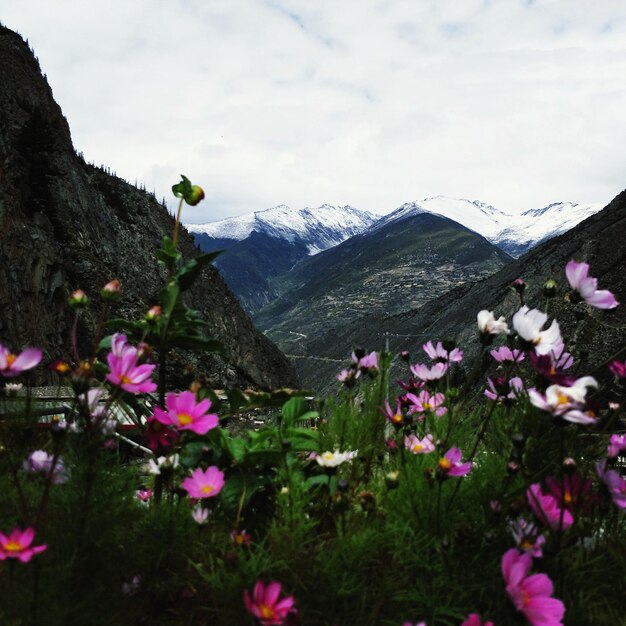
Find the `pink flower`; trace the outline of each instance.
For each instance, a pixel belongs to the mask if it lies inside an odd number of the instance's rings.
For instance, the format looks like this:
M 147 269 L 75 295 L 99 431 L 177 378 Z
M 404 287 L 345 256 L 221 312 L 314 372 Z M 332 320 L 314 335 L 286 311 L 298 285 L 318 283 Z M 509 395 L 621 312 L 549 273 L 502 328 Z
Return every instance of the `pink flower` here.
M 249 613 L 256 617 L 262 626 L 280 626 L 286 623 L 289 616 L 297 613 L 294 596 L 289 596 L 279 599 L 282 591 L 282 586 L 280 582 L 276 581 L 271 581 L 266 585 L 260 580 L 255 583 L 252 599 L 247 590 L 244 590 L 244 603 Z
M 609 366 L 609 370 L 616 376 L 620 378 L 626 378 L 626 361 L 622 363 L 621 361 L 615 360 Z
M 151 499 L 153 494 L 151 489 L 140 489 L 138 490 L 137 490 L 135 495 L 138 500 L 142 502 L 147 502 Z
M 369 372 L 371 373 L 378 370 L 378 354 L 374 351 L 369 354 L 360 357 L 353 353 L 352 354 L 352 360 L 355 365 L 355 367 L 359 369 L 364 372 Z
M 194 521 L 199 525 L 203 525 L 207 523 L 209 516 L 210 510 L 206 508 L 200 506 L 196 506 L 192 511 L 191 515 Z
M 533 344 L 536 353 L 540 355 L 548 354 L 563 343 L 560 333 L 560 329 L 558 324 L 555 319 L 547 330 L 541 330 L 548 318 L 547 314 L 535 309 L 530 310 L 527 306 L 523 306 L 514 314 L 512 320 L 514 329 L 523 340 Z
M 160 407 L 155 407 L 154 417 L 160 422 L 165 425 L 171 425 L 175 427 L 179 430 L 190 430 L 197 434 L 204 435 L 211 429 L 217 427 L 219 420 L 218 414 L 212 413 L 207 413 L 211 405 L 211 401 L 206 399 L 196 403 L 196 397 L 194 393 L 190 391 L 185 391 L 177 395 L 173 392 L 168 393 L 166 397 L 166 404 L 167 412 L 163 411 Z
M 535 352 L 531 352 L 530 357 L 531 363 L 533 367 L 538 374 L 554 384 L 570 386 L 576 381 L 575 377 L 567 375 L 564 371 L 570 368 L 573 364 L 573 358 L 571 354 L 565 351 L 565 345 L 563 343 L 555 345 L 550 353 L 543 355 L 539 355 Z
M 483 621 L 480 615 L 476 613 L 471 613 L 461 625 L 462 626 L 494 626 L 494 623 L 491 621 Z
M 29 455 L 28 459 L 24 461 L 22 466 L 25 472 L 35 474 L 39 474 L 47 478 L 52 473 L 50 484 L 62 484 L 68 480 L 67 471 L 61 458 L 57 457 L 56 461 L 53 466 L 54 455 L 50 455 L 43 450 L 36 450 Z
M 537 518 L 539 520 L 554 530 L 570 528 L 574 521 L 573 516 L 567 508 L 561 509 L 560 502 L 553 495 L 544 493 L 541 488 L 540 484 L 534 483 L 527 489 L 527 500 L 531 509 Z
M 16 527 L 8 537 L 0 532 L 0 560 L 4 560 L 8 558 L 16 558 L 23 562 L 29 561 L 34 555 L 42 552 L 47 549 L 47 545 L 31 546 L 34 538 L 34 528 L 28 528 L 23 531 Z
M 565 611 L 562 601 L 551 597 L 553 592 L 553 583 L 546 574 L 539 574 L 527 576 L 532 566 L 532 559 L 529 555 L 521 553 L 513 547 L 502 556 L 502 572 L 508 595 L 517 610 L 522 612 L 532 626 L 562 626 L 562 621 Z
M 571 288 L 579 293 L 583 300 L 588 304 L 596 308 L 603 309 L 611 309 L 617 307 L 619 304 L 612 293 L 607 290 L 597 290 L 597 279 L 592 277 L 588 276 L 589 269 L 589 265 L 583 262 L 579 263 L 571 259 L 567 264 L 565 270 L 566 276 Z
M 472 462 L 461 463 L 462 453 L 459 448 L 453 447 L 448 450 L 445 454 L 438 462 L 438 470 L 445 476 L 461 477 L 468 474 L 472 468 Z
M 463 351 L 457 348 L 455 348 L 449 352 L 443 346 L 440 340 L 435 347 L 431 341 L 426 342 L 428 343 L 423 344 L 422 348 L 431 359 L 436 361 L 449 363 L 452 362 L 460 362 L 463 358 Z
M 534 389 L 528 391 L 529 399 L 533 405 L 543 410 L 551 412 L 553 416 L 561 418 L 572 423 L 591 424 L 596 422 L 595 415 L 588 411 L 584 411 L 587 387 L 597 387 L 598 383 L 592 376 L 586 376 L 577 380 L 570 386 L 552 385 L 546 389 L 545 397 Z
M 160 422 L 153 416 L 147 419 L 147 425 L 144 434 L 145 439 L 147 440 L 148 446 L 152 451 L 156 451 L 160 448 L 167 448 L 173 445 L 179 438 L 178 432 L 166 426 Z
M 606 486 L 613 501 L 616 506 L 621 509 L 626 509 L 626 482 L 617 470 L 606 470 L 607 461 L 605 459 L 597 463 L 597 471 L 600 478 Z
M 238 530 L 233 530 L 230 534 L 230 538 L 234 545 L 243 547 L 247 547 L 251 544 L 252 540 L 252 536 L 244 529 L 240 531 Z
M 350 388 L 354 386 L 357 380 L 361 375 L 361 371 L 352 369 L 343 369 L 336 377 L 337 380 L 342 383 L 347 387 Z
M 38 348 L 27 348 L 17 355 L 10 352 L 8 348 L 0 344 L 0 375 L 6 378 L 13 378 L 25 371 L 33 368 L 38 365 L 42 358 L 42 351 Z
M 400 401 L 397 401 L 396 406 L 396 410 L 394 411 L 387 400 L 385 400 L 385 407 L 384 411 L 380 409 L 386 417 L 389 422 L 395 426 L 402 426 L 404 422 L 404 418 Z
M 441 379 L 448 369 L 448 363 L 435 363 L 431 368 L 423 364 L 419 364 L 411 365 L 410 368 L 411 372 L 418 378 L 423 381 L 431 381 Z
M 512 350 L 507 346 L 501 346 L 500 348 L 496 349 L 490 351 L 490 354 L 496 361 L 501 362 L 513 361 L 518 363 L 523 361 L 525 357 L 524 353 L 521 351 L 516 349 Z
M 430 394 L 427 390 L 422 390 L 418 396 L 410 393 L 406 393 L 406 398 L 411 404 L 409 410 L 409 414 L 418 413 L 423 413 L 427 411 L 433 412 L 438 416 L 442 416 L 447 412 L 447 408 L 442 406 L 445 400 L 445 397 L 443 393 Z
M 521 378 L 515 377 L 507 380 L 505 377 L 498 377 L 494 379 L 488 378 L 487 382 L 488 388 L 484 391 L 484 395 L 490 399 L 495 400 L 501 403 L 510 404 L 517 400 L 523 391 L 523 382 Z
M 433 442 L 433 435 L 429 434 L 425 435 L 421 440 L 414 434 L 405 437 L 404 442 L 405 448 L 409 450 L 414 454 L 426 454 L 435 451 L 435 446 Z
M 538 528 L 534 523 L 530 522 L 523 518 L 520 518 L 511 524 L 511 531 L 519 549 L 535 558 L 540 558 L 543 556 L 542 547 L 545 543 L 545 539 L 544 535 L 540 534 Z
M 195 469 L 190 476 L 185 479 L 182 483 L 182 487 L 186 490 L 191 498 L 202 499 L 217 496 L 221 490 L 224 484 L 224 473 L 215 466 L 210 466 L 205 472 L 200 468 Z
M 550 493 L 560 505 L 562 503 L 565 508 L 571 511 L 579 511 L 584 508 L 585 500 L 589 496 L 592 485 L 591 479 L 583 480 L 577 471 L 571 474 L 565 474 L 560 480 L 552 476 L 547 477 L 545 481 L 547 487 Z
M 612 434 L 610 438 L 607 452 L 607 456 L 614 458 L 618 456 L 621 451 L 626 450 L 626 434 L 618 435 L 620 434 Z
M 108 381 L 131 393 L 150 393 L 156 390 L 156 384 L 149 380 L 156 366 L 152 364 L 138 364 L 139 352 L 136 348 L 127 344 L 125 336 L 117 333 L 112 338 L 111 352 L 107 356 L 107 360 L 110 370 L 106 377 Z

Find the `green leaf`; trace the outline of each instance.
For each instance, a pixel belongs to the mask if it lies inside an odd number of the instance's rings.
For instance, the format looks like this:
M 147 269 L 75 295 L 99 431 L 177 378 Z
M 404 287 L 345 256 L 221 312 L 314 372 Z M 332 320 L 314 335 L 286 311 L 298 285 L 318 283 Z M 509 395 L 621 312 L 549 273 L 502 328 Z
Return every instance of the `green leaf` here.
M 181 181 L 178 183 L 172 186 L 172 191 L 175 197 L 179 198 L 188 196 L 192 191 L 192 185 L 190 180 L 185 176 L 181 174 Z
M 162 313 L 163 317 L 169 318 L 171 315 L 178 301 L 180 293 L 180 289 L 176 281 L 170 281 L 161 291 L 160 298 L 162 309 Z
M 181 290 L 185 290 L 191 287 L 194 281 L 195 281 L 202 269 L 212 262 L 222 251 L 214 251 L 214 252 L 202 254 L 190 260 L 182 266 L 175 276 L 180 286 Z
M 189 468 L 196 468 L 199 464 L 202 457 L 203 451 L 206 446 L 207 445 L 203 442 L 194 441 L 187 444 L 181 451 L 179 459 L 182 465 Z
M 283 405 L 282 410 L 284 421 L 287 426 L 292 426 L 299 422 L 313 419 L 318 417 L 318 413 L 309 409 L 309 403 L 304 397 L 294 397 L 289 400 Z

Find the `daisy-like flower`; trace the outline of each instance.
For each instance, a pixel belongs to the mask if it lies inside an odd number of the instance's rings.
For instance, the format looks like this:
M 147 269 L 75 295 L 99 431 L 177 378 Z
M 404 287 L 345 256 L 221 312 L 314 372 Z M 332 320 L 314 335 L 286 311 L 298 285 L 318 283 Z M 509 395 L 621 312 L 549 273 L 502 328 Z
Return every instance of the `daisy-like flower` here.
M 168 393 L 165 400 L 167 412 L 159 407 L 155 407 L 154 416 L 161 424 L 174 426 L 179 430 L 190 430 L 196 434 L 205 435 L 209 430 L 218 426 L 219 418 L 216 413 L 207 413 L 211 406 L 211 402 L 208 398 L 197 403 L 195 394 L 190 391 L 185 391 L 177 395 L 173 392 Z
M 596 422 L 596 417 L 589 411 L 584 411 L 587 387 L 597 387 L 597 382 L 592 376 L 586 376 L 576 380 L 572 386 L 550 385 L 544 395 L 533 389 L 528 390 L 529 399 L 533 405 L 543 410 L 551 412 L 555 416 L 573 423 L 586 424 L 592 424 Z
M 149 447 L 152 451 L 156 451 L 160 448 L 168 448 L 178 441 L 179 436 L 178 432 L 172 428 L 165 426 L 153 416 L 147 419 L 146 428 L 143 433 Z
M 551 383 L 566 386 L 570 386 L 577 380 L 572 376 L 565 373 L 566 370 L 572 367 L 574 360 L 571 354 L 565 351 L 565 345 L 562 343 L 556 345 L 551 352 L 545 355 L 539 355 L 534 351 L 530 353 L 531 364 L 537 373 Z
M 409 409 L 409 414 L 418 413 L 423 413 L 428 411 L 433 413 L 437 416 L 441 416 L 447 413 L 447 408 L 442 406 L 445 401 L 445 395 L 440 392 L 431 395 L 427 390 L 422 390 L 417 397 L 411 393 L 407 393 L 406 396 L 407 400 L 411 403 Z
M 385 406 L 384 410 L 380 409 L 385 416 L 389 422 L 395 426 L 402 426 L 405 420 L 404 416 L 402 412 L 402 406 L 400 401 L 397 400 L 395 412 L 391 407 L 387 399 L 384 401 Z
M 447 363 L 437 362 L 430 369 L 427 365 L 419 364 L 411 365 L 410 369 L 414 376 L 425 382 L 441 379 L 445 374 L 449 367 Z
M 571 259 L 567 264 L 565 270 L 566 276 L 571 288 L 578 293 L 587 304 L 599 309 L 611 309 L 617 307 L 619 303 L 610 291 L 597 289 L 597 279 L 589 276 L 589 265 L 583 262 L 579 263 Z
M 352 369 L 343 369 L 336 377 L 337 380 L 342 383 L 347 387 L 350 388 L 354 386 L 357 380 L 361 375 L 361 371 Z
M 30 454 L 28 458 L 23 462 L 22 466 L 25 471 L 32 474 L 38 474 L 47 478 L 51 473 L 51 484 L 62 484 L 68 480 L 68 473 L 64 465 L 63 461 L 59 456 L 54 463 L 54 456 L 49 454 L 43 450 L 36 450 Z
M 210 466 L 205 472 L 200 468 L 195 469 L 190 476 L 183 480 L 182 486 L 188 493 L 191 498 L 200 499 L 213 497 L 218 495 L 225 484 L 224 473 L 215 466 Z
M 237 546 L 244 547 L 249 547 L 252 541 L 252 536 L 244 530 L 233 530 L 230 534 L 230 538 L 233 544 Z
M 47 545 L 32 546 L 35 532 L 33 528 L 26 528 L 24 531 L 19 528 L 15 528 L 8 537 L 0 532 L 0 560 L 4 560 L 10 558 L 15 558 L 22 562 L 28 562 L 33 556 L 42 552 L 47 549 Z
M 626 482 L 617 470 L 606 470 L 607 461 L 605 459 L 597 463 L 597 472 L 600 478 L 607 488 L 614 503 L 619 509 L 626 509 Z
M 562 626 L 562 621 L 565 611 L 564 602 L 552 597 L 553 585 L 549 577 L 544 574 L 528 575 L 532 565 L 532 558 L 529 554 L 520 553 L 516 548 L 512 548 L 503 555 L 501 565 L 507 593 L 512 602 L 517 610 L 523 613 L 532 626 Z
M 544 493 L 539 483 L 533 483 L 528 489 L 526 493 L 528 503 L 533 513 L 540 522 L 555 530 L 559 529 L 564 530 L 572 526 L 574 519 L 569 510 L 565 507 L 561 508 L 560 503 L 553 495 Z
M 542 329 L 548 318 L 548 315 L 536 309 L 530 309 L 526 306 L 522 306 L 513 316 L 513 327 L 520 337 L 524 340 L 532 344 L 536 353 L 541 355 L 548 354 L 564 343 L 563 342 L 560 333 L 560 329 L 556 320 L 553 320 L 549 328 L 544 331 Z
M 427 343 L 423 344 L 422 348 L 431 359 L 436 361 L 449 363 L 454 362 L 460 362 L 463 358 L 463 351 L 457 348 L 452 349 L 449 353 L 444 347 L 440 340 L 435 346 L 432 341 L 428 341 Z
M 356 368 L 364 372 L 372 373 L 378 370 L 378 353 L 374 351 L 370 353 L 363 356 L 357 356 L 357 354 L 353 352 L 351 357 L 354 364 Z
M 509 405 L 517 400 L 524 389 L 522 379 L 518 377 L 514 377 L 510 379 L 503 377 L 497 377 L 493 379 L 489 378 L 487 380 L 488 387 L 484 392 L 485 396 L 492 400 Z
M 520 350 L 515 349 L 511 350 L 508 346 L 501 346 L 500 348 L 496 349 L 490 351 L 490 355 L 498 362 L 508 362 L 510 361 L 519 363 L 523 361 L 525 357 L 524 353 Z
M 144 503 L 147 502 L 151 499 L 153 494 L 151 489 L 140 489 L 136 491 L 135 496 L 139 501 Z
M 162 456 L 157 458 L 155 462 L 154 458 L 149 460 L 145 467 L 150 474 L 157 475 L 174 470 L 179 464 L 179 454 L 175 454 L 170 456 Z
M 543 534 L 540 534 L 539 530 L 535 524 L 523 518 L 520 518 L 511 523 L 510 529 L 513 536 L 519 549 L 535 558 L 540 558 L 543 556 L 542 547 L 545 543 L 545 538 Z
M 483 621 L 480 614 L 475 613 L 471 613 L 461 625 L 462 626 L 494 626 L 494 623 L 491 621 Z
M 571 512 L 587 509 L 589 504 L 589 497 L 592 487 L 592 483 L 591 479 L 583 480 L 580 474 L 576 471 L 570 474 L 565 474 L 560 480 L 551 475 L 545 479 L 545 484 L 550 494 L 554 496 L 559 505 L 563 502 L 563 506 Z
M 110 370 L 106 377 L 108 381 L 130 393 L 150 393 L 156 390 L 156 384 L 150 380 L 156 365 L 152 364 L 138 364 L 140 355 L 138 349 L 126 343 L 126 336 L 117 333 L 113 336 L 111 351 L 107 356 L 107 360 Z
M 453 447 L 448 450 L 445 454 L 438 462 L 438 470 L 443 477 L 453 476 L 454 477 L 459 477 L 467 475 L 472 470 L 472 463 L 468 461 L 469 462 L 462 463 L 462 453 L 459 448 Z
M 7 348 L 0 343 L 0 376 L 7 378 L 12 378 L 17 376 L 23 372 L 33 368 L 37 366 L 41 360 L 43 353 L 39 348 L 27 348 L 17 355 L 13 353 Z
M 340 452 L 336 449 L 334 452 L 328 451 L 322 453 L 315 456 L 315 460 L 320 466 L 332 468 L 346 462 L 350 461 L 358 455 L 358 451 L 350 451 Z
M 435 446 L 433 442 L 433 435 L 429 434 L 425 435 L 421 440 L 414 434 L 410 435 L 405 437 L 404 442 L 405 448 L 409 450 L 414 454 L 425 454 L 433 452 L 435 450 Z
M 207 523 L 209 516 L 209 509 L 201 506 L 197 506 L 193 508 L 191 515 L 194 521 L 199 525 L 203 525 Z
M 244 603 L 247 611 L 255 617 L 261 626 L 281 626 L 285 624 L 290 616 L 298 613 L 295 607 L 295 600 L 293 596 L 288 596 L 281 599 L 282 586 L 280 582 L 276 581 L 271 581 L 266 585 L 259 579 L 254 586 L 252 598 L 247 589 L 244 592 Z
M 502 316 L 496 320 L 493 312 L 486 310 L 481 310 L 477 315 L 477 322 L 479 330 L 482 334 L 490 335 L 503 334 L 508 334 L 509 329 L 504 317 Z

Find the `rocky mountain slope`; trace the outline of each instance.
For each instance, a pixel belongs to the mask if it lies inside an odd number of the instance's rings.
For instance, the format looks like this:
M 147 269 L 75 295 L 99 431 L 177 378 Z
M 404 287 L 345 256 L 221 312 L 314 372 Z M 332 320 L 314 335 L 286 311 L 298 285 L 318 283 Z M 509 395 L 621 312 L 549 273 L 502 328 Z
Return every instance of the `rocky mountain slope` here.
M 16 349 L 29 344 L 43 347 L 46 359 L 70 357 L 68 336 L 73 317 L 66 303 L 71 290 L 81 287 L 97 305 L 99 288 L 113 278 L 121 279 L 125 296 L 120 311 L 127 316 L 140 316 L 153 304 L 164 274 L 153 255 L 164 234 L 171 233 L 173 219 L 153 197 L 85 162 L 74 150 L 68 125 L 31 51 L 19 35 L 0 25 L 0 191 L 0 341 Z M 295 383 L 293 370 L 279 350 L 255 328 L 214 268 L 205 270 L 196 288 L 190 293 L 189 304 L 205 314 L 212 335 L 226 345 L 224 356 L 202 355 L 196 360 L 181 354 L 180 365 L 193 363 L 219 386 L 246 385 L 278 387 Z M 198 254 L 191 235 L 183 232 L 179 245 L 186 258 Z M 90 340 L 90 324 L 81 324 L 79 330 L 84 339 Z
M 387 315 L 412 309 L 464 282 L 474 283 L 493 273 L 512 259 L 483 237 L 451 220 L 428 213 L 421 213 L 402 220 L 393 220 L 384 226 L 353 237 L 333 248 L 301 262 L 287 275 L 282 277 L 285 294 L 253 316 L 256 323 L 288 354 L 297 356 L 316 355 L 308 349 L 319 337 L 334 328 L 349 329 L 358 317 L 370 314 Z
M 207 224 L 188 224 L 187 228 L 193 233 L 197 245 L 205 252 L 221 249 L 228 251 L 216 261 L 216 265 L 229 286 L 247 311 L 254 313 L 280 295 L 282 288 L 279 278 L 290 271 L 295 265 L 312 255 L 337 245 L 347 239 L 366 230 L 377 220 L 372 214 L 349 207 L 335 207 L 327 204 L 316 208 L 292 209 L 283 205 L 266 210 Z
M 355 346 L 364 346 L 370 349 L 382 349 L 387 342 L 391 351 L 410 350 L 413 355 L 413 362 L 423 359 L 420 345 L 429 339 L 454 338 L 465 351 L 468 361 L 476 356 L 480 348 L 476 335 L 476 313 L 482 309 L 492 310 L 510 320 L 512 315 L 519 307 L 519 298 L 510 285 L 520 276 L 528 283 L 526 301 L 544 309 L 542 287 L 547 279 L 554 277 L 562 288 L 549 310 L 557 316 L 566 342 L 576 339 L 579 348 L 587 352 L 588 372 L 595 369 L 594 375 L 607 374 L 602 366 L 610 356 L 626 346 L 626 245 L 626 192 L 622 192 L 602 211 L 590 217 L 566 233 L 545 242 L 491 276 L 477 283 L 467 282 L 416 308 L 394 315 L 373 315 L 365 316 L 312 338 L 307 347 L 316 359 L 297 359 L 297 366 L 304 383 L 317 388 L 326 387 L 341 363 Z M 590 310 L 583 304 L 578 305 L 577 311 L 586 313 L 579 323 L 571 306 L 567 306 L 564 290 L 568 287 L 564 274 L 564 266 L 571 258 L 590 262 L 592 275 L 598 278 L 600 287 L 612 290 L 622 305 L 610 311 Z

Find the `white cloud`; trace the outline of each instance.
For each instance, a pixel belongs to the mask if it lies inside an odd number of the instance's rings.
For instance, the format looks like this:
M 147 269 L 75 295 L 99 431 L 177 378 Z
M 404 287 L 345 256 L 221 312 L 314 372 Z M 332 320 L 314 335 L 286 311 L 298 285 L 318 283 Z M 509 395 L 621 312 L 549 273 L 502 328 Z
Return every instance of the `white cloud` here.
M 621 147 L 626 141 L 626 5 L 617 0 L 592 4 L 578 0 L 400 0 L 396 1 L 352 0 L 187 0 L 183 2 L 111 0 L 101 6 L 76 0 L 9 0 L 1 20 L 29 39 L 70 124 L 76 148 L 97 163 L 104 163 L 132 182 L 137 178 L 160 196 L 170 197 L 170 188 L 181 172 L 205 188 L 208 200 L 185 214 L 186 221 L 201 222 L 284 203 L 295 207 L 337 203 L 388 212 L 404 202 L 438 194 L 482 199 L 505 210 L 518 210 L 567 199 L 582 202 L 607 202 L 625 186 L 626 156 Z

